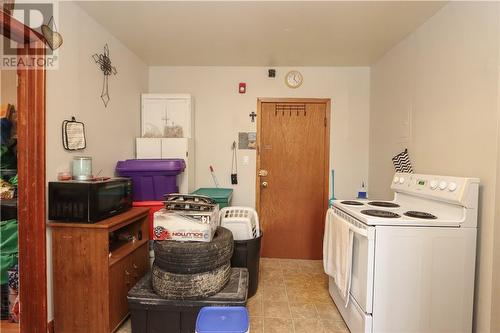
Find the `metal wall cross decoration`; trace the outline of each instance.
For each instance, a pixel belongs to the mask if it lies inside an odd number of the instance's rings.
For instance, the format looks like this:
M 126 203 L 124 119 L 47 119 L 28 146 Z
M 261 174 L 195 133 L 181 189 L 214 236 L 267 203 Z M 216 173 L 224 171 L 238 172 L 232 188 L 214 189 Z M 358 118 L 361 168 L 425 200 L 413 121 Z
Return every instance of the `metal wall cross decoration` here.
M 101 54 L 95 54 L 92 56 L 94 60 L 99 66 L 104 75 L 103 80 L 103 84 L 101 94 L 101 98 L 106 108 L 110 100 L 109 91 L 109 87 L 108 78 L 111 74 L 116 75 L 117 71 L 115 67 L 111 65 L 111 60 L 109 57 L 109 49 L 107 43 L 104 47 L 104 52 Z

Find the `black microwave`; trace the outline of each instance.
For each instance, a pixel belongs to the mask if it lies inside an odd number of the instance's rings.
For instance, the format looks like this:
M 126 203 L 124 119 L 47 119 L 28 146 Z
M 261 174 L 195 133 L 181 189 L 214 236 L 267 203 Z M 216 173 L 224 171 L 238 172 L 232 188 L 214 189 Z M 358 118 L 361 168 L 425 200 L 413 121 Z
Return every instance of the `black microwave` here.
M 117 214 L 124 212 L 132 207 L 132 183 L 131 179 L 125 178 L 114 178 L 104 181 L 69 181 L 49 182 L 49 219 L 54 220 L 70 222 L 87 223 L 94 223 Z

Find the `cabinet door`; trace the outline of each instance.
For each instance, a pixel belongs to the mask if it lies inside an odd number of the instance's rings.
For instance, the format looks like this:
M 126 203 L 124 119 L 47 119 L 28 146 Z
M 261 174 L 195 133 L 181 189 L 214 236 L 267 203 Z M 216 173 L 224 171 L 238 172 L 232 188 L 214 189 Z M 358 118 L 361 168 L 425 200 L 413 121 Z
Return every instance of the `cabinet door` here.
M 135 250 L 126 257 L 121 260 L 110 267 L 109 287 L 110 289 L 109 299 L 110 305 L 110 326 L 112 331 L 123 321 L 128 313 L 128 304 L 127 297 L 128 291 L 149 271 L 149 262 L 148 243 L 145 243 L 139 248 Z
M 146 243 L 132 253 L 130 257 L 130 268 L 133 284 L 134 285 L 148 272 L 149 268 L 149 253 L 148 244 Z
M 186 95 L 179 96 L 171 95 L 158 95 L 142 95 L 141 135 L 144 137 L 162 137 L 165 133 L 165 126 L 182 126 L 182 137 L 192 137 L 192 117 L 191 98 Z
M 157 159 L 162 158 L 162 139 L 152 138 L 136 138 L 136 159 Z
M 178 158 L 182 159 L 187 160 L 188 155 L 189 141 L 191 139 L 183 138 L 165 138 L 161 140 L 161 156 L 163 159 L 172 158 Z
M 109 294 L 110 314 L 109 312 L 110 320 L 110 325 L 111 331 L 114 331 L 126 316 L 128 312 L 127 294 L 130 288 L 135 284 L 130 265 L 130 257 L 126 257 L 121 260 L 110 267 L 109 284 Z
M 162 140 L 162 159 L 173 158 L 179 158 L 184 160 L 186 164 L 186 168 L 184 172 L 180 174 L 177 178 L 177 182 L 179 187 L 179 192 L 186 194 L 192 192 L 192 185 L 194 181 L 194 175 L 192 171 L 194 168 L 194 164 L 192 163 L 194 155 L 194 150 L 190 150 L 190 147 L 193 147 L 192 142 L 195 140 L 186 138 L 166 138 Z

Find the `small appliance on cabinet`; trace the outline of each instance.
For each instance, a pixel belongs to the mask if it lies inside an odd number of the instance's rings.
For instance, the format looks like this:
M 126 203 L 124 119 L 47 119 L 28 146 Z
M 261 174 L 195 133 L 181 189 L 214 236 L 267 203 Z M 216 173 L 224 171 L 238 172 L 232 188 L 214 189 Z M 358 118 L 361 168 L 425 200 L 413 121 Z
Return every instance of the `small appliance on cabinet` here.
M 111 178 L 113 179 L 102 181 L 61 181 L 49 182 L 49 219 L 69 222 L 94 223 L 117 214 L 124 212 L 132 207 L 132 180 L 125 178 Z

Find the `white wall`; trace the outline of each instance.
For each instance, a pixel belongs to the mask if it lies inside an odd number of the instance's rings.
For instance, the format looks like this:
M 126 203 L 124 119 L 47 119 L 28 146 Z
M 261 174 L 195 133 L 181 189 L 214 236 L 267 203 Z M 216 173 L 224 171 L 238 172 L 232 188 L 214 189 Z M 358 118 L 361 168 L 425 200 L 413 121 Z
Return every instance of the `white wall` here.
M 112 176 L 117 160 L 134 158 L 134 149 L 133 138 L 140 134 L 140 94 L 147 91 L 147 65 L 75 4 L 70 2 L 60 2 L 59 7 L 59 22 L 58 27 L 64 39 L 59 55 L 59 69 L 47 71 L 47 88 L 46 107 L 47 111 L 46 128 L 47 135 L 46 144 L 47 153 L 46 157 L 47 181 L 56 179 L 58 171 L 70 170 L 72 156 L 81 155 L 92 156 L 94 173 L 101 171 L 101 176 Z M 61 125 L 64 119 L 71 119 L 72 115 L 85 124 L 87 139 L 87 150 L 75 152 L 68 152 L 63 149 L 61 138 Z M 109 46 L 112 63 L 118 70 L 118 74 L 109 78 L 109 87 L 111 99 L 106 109 L 100 98 L 103 77 L 102 73 L 92 58 L 93 53 L 102 53 L 106 42 Z M 47 242 L 48 258 L 48 314 L 50 320 L 53 316 L 52 299 L 51 241 L 49 232 Z
M 149 67 L 149 88 L 151 93 L 191 93 L 195 101 L 196 179 L 196 187 L 213 186 L 209 171 L 209 165 L 213 165 L 222 187 L 230 187 L 231 151 L 230 147 L 233 141 L 238 141 L 238 132 L 255 131 L 257 127 L 250 120 L 249 115 L 252 111 L 256 111 L 257 97 L 305 97 L 330 98 L 332 102 L 331 135 L 331 167 L 335 169 L 335 196 L 343 198 L 353 198 L 362 180 L 367 180 L 368 172 L 369 81 L 370 72 L 368 67 L 339 67 L 335 68 L 315 67 L 293 68 L 300 70 L 304 77 L 304 83 L 297 89 L 289 89 L 284 82 L 284 76 L 291 68 L 277 68 L 276 78 L 267 78 L 267 68 L 261 67 Z M 233 204 L 240 205 L 255 206 L 255 151 L 245 150 L 238 150 L 238 185 L 234 186 Z M 238 82 L 247 83 L 247 94 L 238 94 Z M 250 165 L 243 165 L 242 160 L 245 155 L 250 157 Z
M 422 173 L 481 177 L 478 258 L 475 306 L 475 327 L 477 332 L 490 332 L 490 320 L 499 314 L 491 314 L 492 294 L 494 212 L 495 208 L 498 122 L 498 3 L 476 2 L 453 2 L 446 6 L 390 51 L 372 67 L 371 88 L 370 145 L 370 167 L 369 174 L 372 196 L 390 198 L 389 185 L 394 171 L 390 158 L 403 148 L 408 147 L 415 171 Z

